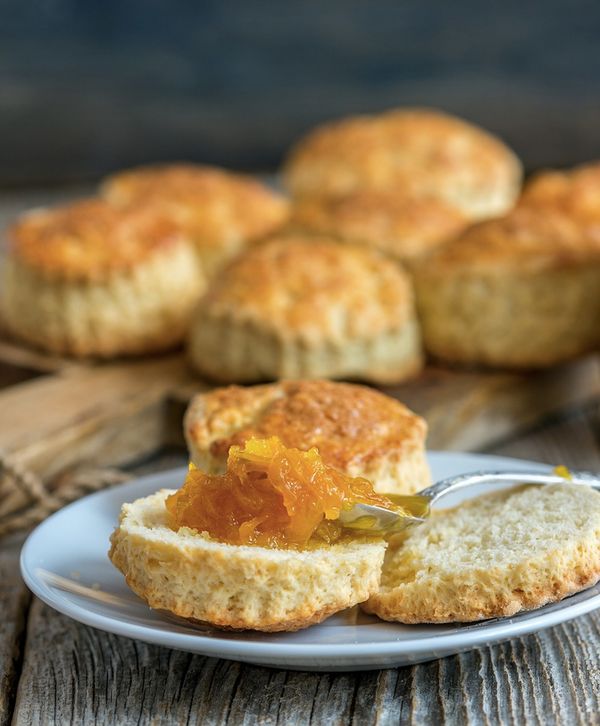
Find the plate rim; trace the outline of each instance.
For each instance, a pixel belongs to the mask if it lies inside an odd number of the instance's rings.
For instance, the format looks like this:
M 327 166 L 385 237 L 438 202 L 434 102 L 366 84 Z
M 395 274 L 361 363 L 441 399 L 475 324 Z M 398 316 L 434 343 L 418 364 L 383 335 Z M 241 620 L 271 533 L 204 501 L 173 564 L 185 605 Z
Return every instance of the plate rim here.
M 270 659 L 288 664 L 305 663 L 308 657 L 316 659 L 325 656 L 330 660 L 353 657 L 387 658 L 422 655 L 433 650 L 440 652 L 456 649 L 464 650 L 507 638 L 520 636 L 562 623 L 590 612 L 600 607 L 600 593 L 545 613 L 544 607 L 531 611 L 531 616 L 515 623 L 512 617 L 464 624 L 464 628 L 454 632 L 365 643 L 335 643 L 323 642 L 303 643 L 247 641 L 240 639 L 231 640 L 218 636 L 206 636 L 199 632 L 180 632 L 165 630 L 152 626 L 126 622 L 113 616 L 94 612 L 58 593 L 29 567 L 28 558 L 39 537 L 69 510 L 127 488 L 146 485 L 185 473 L 185 466 L 143 476 L 113 487 L 90 494 L 62 508 L 40 523 L 28 536 L 22 547 L 19 559 L 21 574 L 28 588 L 47 605 L 81 623 L 113 634 L 210 656 L 267 663 Z M 446 456 L 488 459 L 491 467 L 516 464 L 532 471 L 548 470 L 552 465 L 527 460 L 468 452 L 427 451 L 428 457 Z M 569 597 L 555 604 L 568 603 Z M 190 651 L 191 641 L 197 646 Z M 389 626 L 393 623 L 381 621 Z

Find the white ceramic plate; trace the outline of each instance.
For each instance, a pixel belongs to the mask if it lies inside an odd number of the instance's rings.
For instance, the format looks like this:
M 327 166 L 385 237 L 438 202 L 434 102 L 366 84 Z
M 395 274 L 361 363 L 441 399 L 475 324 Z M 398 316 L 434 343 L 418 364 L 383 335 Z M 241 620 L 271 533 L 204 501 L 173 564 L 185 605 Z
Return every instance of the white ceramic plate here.
M 147 477 L 92 495 L 66 507 L 49 518 L 30 535 L 22 550 L 21 568 L 24 579 L 31 590 L 53 608 L 83 623 L 113 633 L 195 653 L 275 667 L 303 670 L 354 670 L 388 668 L 438 658 L 534 631 L 560 623 L 600 607 L 600 584 L 559 603 L 513 617 L 466 625 L 410 626 L 383 622 L 354 608 L 331 617 L 323 623 L 298 632 L 289 634 L 229 633 L 211 629 L 196 629 L 167 618 L 148 608 L 126 585 L 124 579 L 107 558 L 109 536 L 117 521 L 121 504 L 151 493 L 163 487 L 179 487 L 186 471 L 179 469 Z M 429 456 L 434 480 L 480 469 L 507 469 L 547 471 L 547 466 L 518 460 L 480 455 L 432 452 Z M 475 495 L 482 490 L 472 487 L 467 496 Z

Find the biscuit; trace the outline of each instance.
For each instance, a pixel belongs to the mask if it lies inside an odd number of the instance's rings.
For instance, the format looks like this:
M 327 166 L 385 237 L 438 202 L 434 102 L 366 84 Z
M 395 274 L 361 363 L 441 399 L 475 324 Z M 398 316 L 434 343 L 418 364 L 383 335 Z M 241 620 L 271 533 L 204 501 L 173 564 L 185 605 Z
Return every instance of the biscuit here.
M 512 207 L 520 191 L 522 167 L 514 153 L 500 140 L 481 129 L 460 119 L 433 109 L 405 108 L 370 116 L 351 117 L 323 125 L 311 132 L 292 149 L 284 168 L 285 181 L 294 196 L 342 196 L 363 189 L 397 191 L 438 198 L 455 207 L 470 219 L 480 219 L 505 213 Z
M 282 196 L 252 177 L 211 167 L 191 164 L 172 164 L 142 167 L 120 172 L 103 181 L 100 192 L 111 203 L 118 206 L 146 203 L 159 208 L 193 241 L 207 274 L 212 274 L 225 262 L 249 244 L 273 232 L 287 220 L 289 204 Z
M 192 364 L 200 374 L 221 382 L 253 382 L 285 378 L 356 378 L 379 383 L 398 382 L 416 373 L 422 365 L 419 331 L 415 317 L 411 281 L 397 265 L 376 252 L 358 246 L 340 245 L 328 238 L 276 237 L 252 248 L 232 262 L 211 283 L 194 316 L 189 338 L 189 353 Z
M 579 166 L 567 171 L 548 170 L 539 172 L 532 177 L 525 186 L 519 205 L 537 209 L 542 213 L 548 209 L 563 213 L 582 225 L 600 228 L 600 162 L 596 162 Z
M 360 190 L 341 197 L 311 197 L 299 200 L 292 208 L 290 223 L 291 228 L 305 232 L 329 235 L 343 242 L 361 243 L 381 251 L 402 262 L 409 262 L 455 236 L 468 225 L 463 214 L 443 200 L 432 197 L 422 197 L 382 191 Z
M 535 368 L 549 366 L 595 349 L 600 341 L 600 235 L 583 229 L 569 218 L 557 212 L 520 208 L 504 218 L 483 222 L 471 228 L 458 238 L 437 250 L 420 262 L 414 269 L 418 307 L 426 349 L 436 357 L 451 362 L 518 368 Z
M 184 431 L 191 459 L 200 470 L 213 474 L 225 472 L 229 448 L 233 445 L 242 445 L 251 437 L 266 438 L 277 434 L 285 446 L 307 450 L 316 445 L 325 463 L 349 475 L 368 479 L 379 493 L 411 494 L 430 485 L 430 475 L 425 454 L 426 423 L 397 400 L 364 386 L 320 380 L 310 381 L 303 380 L 247 387 L 232 386 L 198 394 L 192 400 L 184 418 Z
M 377 590 L 386 544 L 381 540 L 359 540 L 304 550 L 280 549 L 226 544 L 184 527 L 174 532 L 169 526 L 164 500 L 172 491 L 163 491 L 123 506 L 119 525 L 111 537 L 110 560 L 125 576 L 127 583 L 151 608 L 169 611 L 178 616 L 224 628 L 270 631 L 294 631 L 322 621 L 330 615 L 365 600 Z
M 529 486 L 484 496 L 450 510 L 435 512 L 425 524 L 407 530 L 391 541 L 384 562 L 380 590 L 362 607 L 383 619 L 409 623 L 467 622 L 496 617 L 511 616 L 522 610 L 530 610 L 561 599 L 592 585 L 600 579 L 600 493 L 583 486 L 563 484 L 539 487 Z
M 119 212 L 102 200 L 90 199 L 52 209 L 39 210 L 25 215 L 9 230 L 9 250 L 4 270 L 3 319 L 12 334 L 30 343 L 55 353 L 79 356 L 111 357 L 120 355 L 145 353 L 173 347 L 182 341 L 193 309 L 206 284 L 191 246 L 168 221 L 146 208 Z

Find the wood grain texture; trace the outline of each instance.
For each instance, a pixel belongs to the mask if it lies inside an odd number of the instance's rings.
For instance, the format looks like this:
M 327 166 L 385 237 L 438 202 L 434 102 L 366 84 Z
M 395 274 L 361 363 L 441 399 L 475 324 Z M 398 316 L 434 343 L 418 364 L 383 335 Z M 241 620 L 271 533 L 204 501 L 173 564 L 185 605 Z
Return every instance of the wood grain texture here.
M 28 607 L 31 597 L 20 577 L 18 565 L 18 546 L 5 545 L 4 549 L 0 554 L 0 726 L 10 723 L 20 670 Z
M 31 610 L 27 646 L 14 717 L 17 724 L 57 723 L 62 724 L 299 724 L 428 724 L 433 723 L 464 724 L 533 723 L 597 724 L 600 711 L 600 614 L 596 613 L 538 634 L 417 666 L 369 672 L 325 674 L 282 671 L 201 657 L 106 634 L 76 623 L 36 602 Z
M 167 394 L 178 381 L 187 381 L 189 374 L 181 356 L 175 355 L 139 362 L 121 363 L 95 367 L 69 367 L 58 374 L 39 377 L 0 391 L 0 409 L 6 413 L 0 419 L 0 449 L 23 467 L 35 472 L 47 482 L 68 468 L 83 464 L 109 466 L 124 464 L 151 454 L 162 446 L 166 438 Z M 16 487 L 6 486 L 0 508 L 4 517 L 29 504 L 28 494 Z
M 458 451 L 479 450 L 509 436 L 513 436 L 553 414 L 582 405 L 600 396 L 600 357 L 594 355 L 545 371 L 524 373 L 451 369 L 430 366 L 415 380 L 385 391 L 404 402 L 427 419 L 429 427 L 428 448 Z
M 561 464 L 577 469 L 584 469 L 600 472 L 600 402 L 592 402 L 587 406 L 557 420 L 538 427 L 518 437 L 495 445 L 488 449 L 489 453 L 539 461 L 556 465 Z

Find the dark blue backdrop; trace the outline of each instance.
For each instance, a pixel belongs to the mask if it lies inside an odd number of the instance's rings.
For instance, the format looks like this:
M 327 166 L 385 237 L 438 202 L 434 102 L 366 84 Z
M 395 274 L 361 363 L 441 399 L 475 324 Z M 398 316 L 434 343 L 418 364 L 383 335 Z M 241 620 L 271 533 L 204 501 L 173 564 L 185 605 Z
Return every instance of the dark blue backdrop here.
M 290 141 L 310 125 L 327 117 L 408 103 L 438 105 L 468 117 L 506 136 L 531 168 L 546 164 L 568 164 L 600 155 L 600 3 L 589 0 L 540 0 L 498 3 L 402 0 L 232 0 L 221 2 L 170 2 L 166 0 L 46 0 L 34 3 L 21 0 L 0 0 L 0 182 L 54 180 L 91 177 L 119 166 L 155 159 L 188 158 L 262 170 L 274 166 Z

